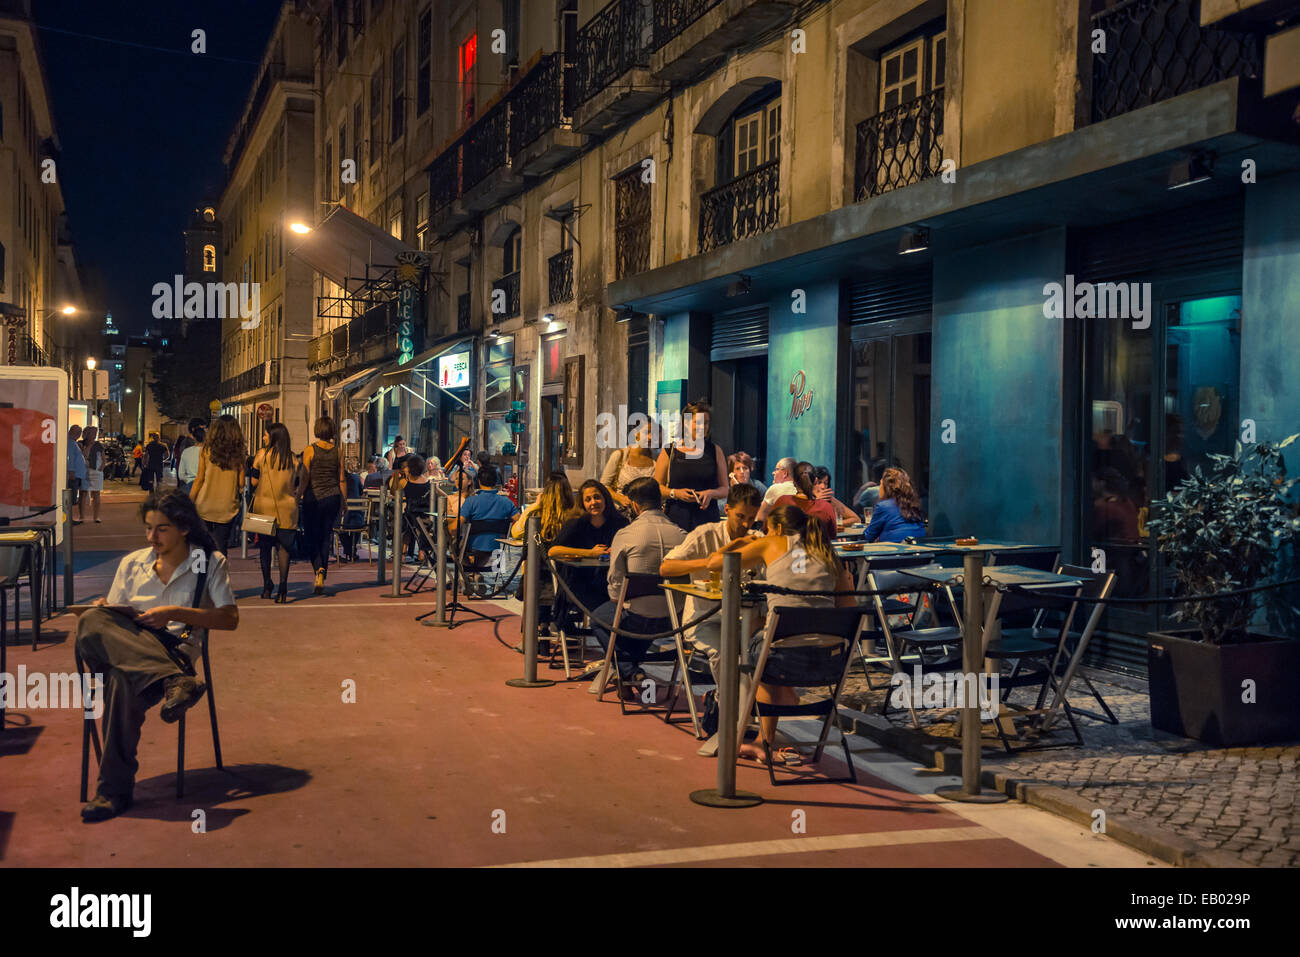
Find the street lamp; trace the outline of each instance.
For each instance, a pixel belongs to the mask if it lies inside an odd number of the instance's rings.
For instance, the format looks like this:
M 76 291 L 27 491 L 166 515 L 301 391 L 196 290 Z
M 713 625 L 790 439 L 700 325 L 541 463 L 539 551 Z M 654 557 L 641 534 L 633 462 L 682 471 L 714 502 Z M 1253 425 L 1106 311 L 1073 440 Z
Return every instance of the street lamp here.
M 97 360 L 92 357 L 86 359 L 86 365 L 92 376 L 92 398 L 95 403 L 95 424 L 98 428 L 102 426 L 102 421 L 100 401 L 97 392 L 97 383 L 96 372 Z
M 301 235 L 309 234 L 312 228 L 301 222 L 294 222 L 290 224 L 290 230 L 295 233 Z

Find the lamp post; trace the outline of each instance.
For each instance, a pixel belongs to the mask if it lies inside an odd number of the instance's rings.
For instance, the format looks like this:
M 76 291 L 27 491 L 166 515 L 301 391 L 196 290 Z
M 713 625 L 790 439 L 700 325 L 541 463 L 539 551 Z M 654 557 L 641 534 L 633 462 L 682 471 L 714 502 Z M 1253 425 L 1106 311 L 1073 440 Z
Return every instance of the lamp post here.
M 96 371 L 97 361 L 95 358 L 91 357 L 86 360 L 87 369 L 91 372 L 92 399 L 95 404 L 95 424 L 98 428 L 102 425 L 101 420 L 101 409 L 100 400 L 98 396 Z

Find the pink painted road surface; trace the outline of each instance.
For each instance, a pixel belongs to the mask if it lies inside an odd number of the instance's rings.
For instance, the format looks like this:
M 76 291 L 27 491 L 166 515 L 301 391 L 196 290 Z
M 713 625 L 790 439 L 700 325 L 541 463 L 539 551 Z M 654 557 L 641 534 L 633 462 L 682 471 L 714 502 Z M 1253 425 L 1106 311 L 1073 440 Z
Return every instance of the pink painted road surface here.
M 696 741 L 684 730 L 648 716 L 623 716 L 612 697 L 598 704 L 580 682 L 526 690 L 505 686 L 522 671 L 522 657 L 499 644 L 489 624 L 475 622 L 446 632 L 412 623 L 430 600 L 384 600 L 369 564 L 332 571 L 333 597 L 311 597 L 310 568 L 294 565 L 293 603 L 281 606 L 260 599 L 260 575 L 251 557 L 232 560 L 242 622 L 236 633 L 213 633 L 212 658 L 226 772 L 215 770 L 205 705 L 189 712 L 186 796 L 174 798 L 176 727 L 162 724 L 154 709 L 145 724 L 135 806 L 121 819 L 85 826 L 78 817 L 81 712 L 51 709 L 11 712 L 0 745 L 0 853 L 8 866 L 456 866 L 548 863 L 570 865 L 1052 866 L 1056 861 L 927 797 L 864 774 L 858 786 L 813 784 L 774 790 L 758 767 L 741 766 L 737 785 L 768 798 L 755 809 L 722 811 L 694 805 L 688 794 L 714 785 L 716 762 L 695 755 Z M 105 505 L 105 525 L 78 527 L 78 601 L 105 592 L 118 556 L 142 541 L 130 502 L 120 495 Z M 11 644 L 8 667 L 49 672 L 73 671 L 70 616 L 47 623 L 41 648 Z M 511 616 L 499 625 L 503 639 L 518 642 L 518 618 Z M 355 682 L 355 704 L 344 701 L 347 683 Z M 201 809 L 205 833 L 191 827 Z

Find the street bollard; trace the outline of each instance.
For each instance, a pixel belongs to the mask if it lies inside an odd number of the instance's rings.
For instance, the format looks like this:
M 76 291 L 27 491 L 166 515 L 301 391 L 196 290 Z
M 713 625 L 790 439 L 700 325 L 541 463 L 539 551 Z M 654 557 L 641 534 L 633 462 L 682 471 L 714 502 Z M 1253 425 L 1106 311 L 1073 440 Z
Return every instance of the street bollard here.
M 540 559 L 538 544 L 540 532 L 540 519 L 539 510 L 535 509 L 528 517 L 525 528 L 526 553 L 525 568 L 523 623 L 524 643 L 524 678 L 509 679 L 506 684 L 513 687 L 533 688 L 553 686 L 554 680 L 537 678 L 538 586 L 538 570 Z
M 72 511 L 76 493 L 72 490 L 64 489 L 64 530 L 63 543 L 64 575 L 64 605 L 65 609 L 75 604 L 74 587 L 74 557 Z M 18 599 L 15 595 L 15 605 Z
M 751 792 L 736 791 L 735 786 L 739 725 L 739 676 L 738 667 L 740 639 L 740 555 L 732 550 L 723 554 L 720 649 L 721 670 L 718 692 L 719 713 L 718 724 L 717 788 L 693 791 L 689 796 L 693 802 L 710 807 L 729 808 L 752 807 L 762 802 L 763 798 Z
M 399 487 L 394 493 L 393 530 L 392 587 L 390 593 L 381 597 L 396 599 L 402 597 L 401 590 L 402 560 L 403 543 L 402 536 L 403 504 L 403 490 Z
M 429 613 L 417 616 L 422 625 L 429 627 L 447 627 L 445 594 L 446 588 L 446 530 L 444 520 L 447 496 L 435 485 L 432 491 L 435 508 L 432 517 L 436 524 L 435 586 L 436 590 L 433 620 L 425 620 Z
M 981 792 L 982 728 L 978 694 L 968 695 L 961 716 L 962 756 L 962 785 L 940 786 L 934 792 L 950 800 L 966 803 L 999 803 L 1008 800 L 1007 794 L 997 792 Z M 980 676 L 983 670 L 983 623 L 984 611 L 983 592 L 984 564 L 982 552 L 972 550 L 965 553 L 963 572 L 964 614 L 963 627 L 963 683 L 967 683 L 965 676 Z
M 386 584 L 387 550 L 387 525 L 386 521 L 388 497 L 387 485 L 383 485 L 381 489 L 378 517 L 378 585 Z

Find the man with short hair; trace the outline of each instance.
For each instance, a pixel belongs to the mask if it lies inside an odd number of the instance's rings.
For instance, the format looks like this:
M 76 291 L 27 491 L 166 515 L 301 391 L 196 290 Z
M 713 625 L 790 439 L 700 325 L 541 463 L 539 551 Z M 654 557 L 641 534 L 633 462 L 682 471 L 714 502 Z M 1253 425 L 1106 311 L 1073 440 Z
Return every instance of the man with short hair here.
M 163 471 L 168 452 L 167 446 L 161 442 L 158 432 L 150 432 L 149 441 L 143 451 L 143 469 L 141 479 L 141 486 L 147 491 L 155 491 L 161 484 Z
M 781 496 L 797 494 L 798 490 L 793 480 L 797 460 L 791 457 L 782 457 L 776 464 L 773 470 L 773 482 L 764 494 L 762 504 L 755 519 L 760 522 L 765 521 L 767 515 Z
M 385 475 L 381 463 L 386 466 L 387 460 L 375 455 L 368 463 L 366 475 L 362 484 L 363 489 L 381 489 L 384 483 Z
M 634 479 L 623 489 L 636 515 L 634 521 L 614 535 L 610 548 L 609 601 L 593 611 L 592 633 L 603 650 L 608 647 L 610 632 L 595 620 L 612 623 L 618 608 L 617 601 L 624 579 L 619 567 L 622 557 L 628 574 L 659 574 L 665 556 L 685 539 L 685 533 L 662 512 L 662 495 L 658 482 L 651 476 Z M 619 626 L 620 630 L 648 633 L 670 630 L 666 597 L 657 595 L 634 598 L 627 601 Z M 619 636 L 615 646 L 619 659 L 619 671 L 625 681 L 633 680 L 639 663 L 648 650 L 652 640 Z M 593 694 L 601 691 L 598 679 L 591 690 Z M 598 676 L 600 667 L 592 670 Z
M 192 418 L 188 424 L 189 439 L 182 446 L 182 439 L 178 439 L 173 451 L 176 457 L 177 487 L 188 494 L 197 476 L 199 458 L 206 433 L 205 423 L 202 419 Z
M 500 477 L 495 466 L 488 465 L 479 470 L 477 477 L 478 489 L 459 506 L 459 518 L 453 516 L 448 519 L 448 532 L 454 535 L 462 519 L 471 522 L 469 549 L 475 553 L 475 565 L 484 566 L 492 553 L 500 547 L 497 538 L 507 537 L 508 532 L 475 531 L 472 526 L 478 522 L 498 520 L 513 520 L 520 512 L 512 500 L 495 492 Z

